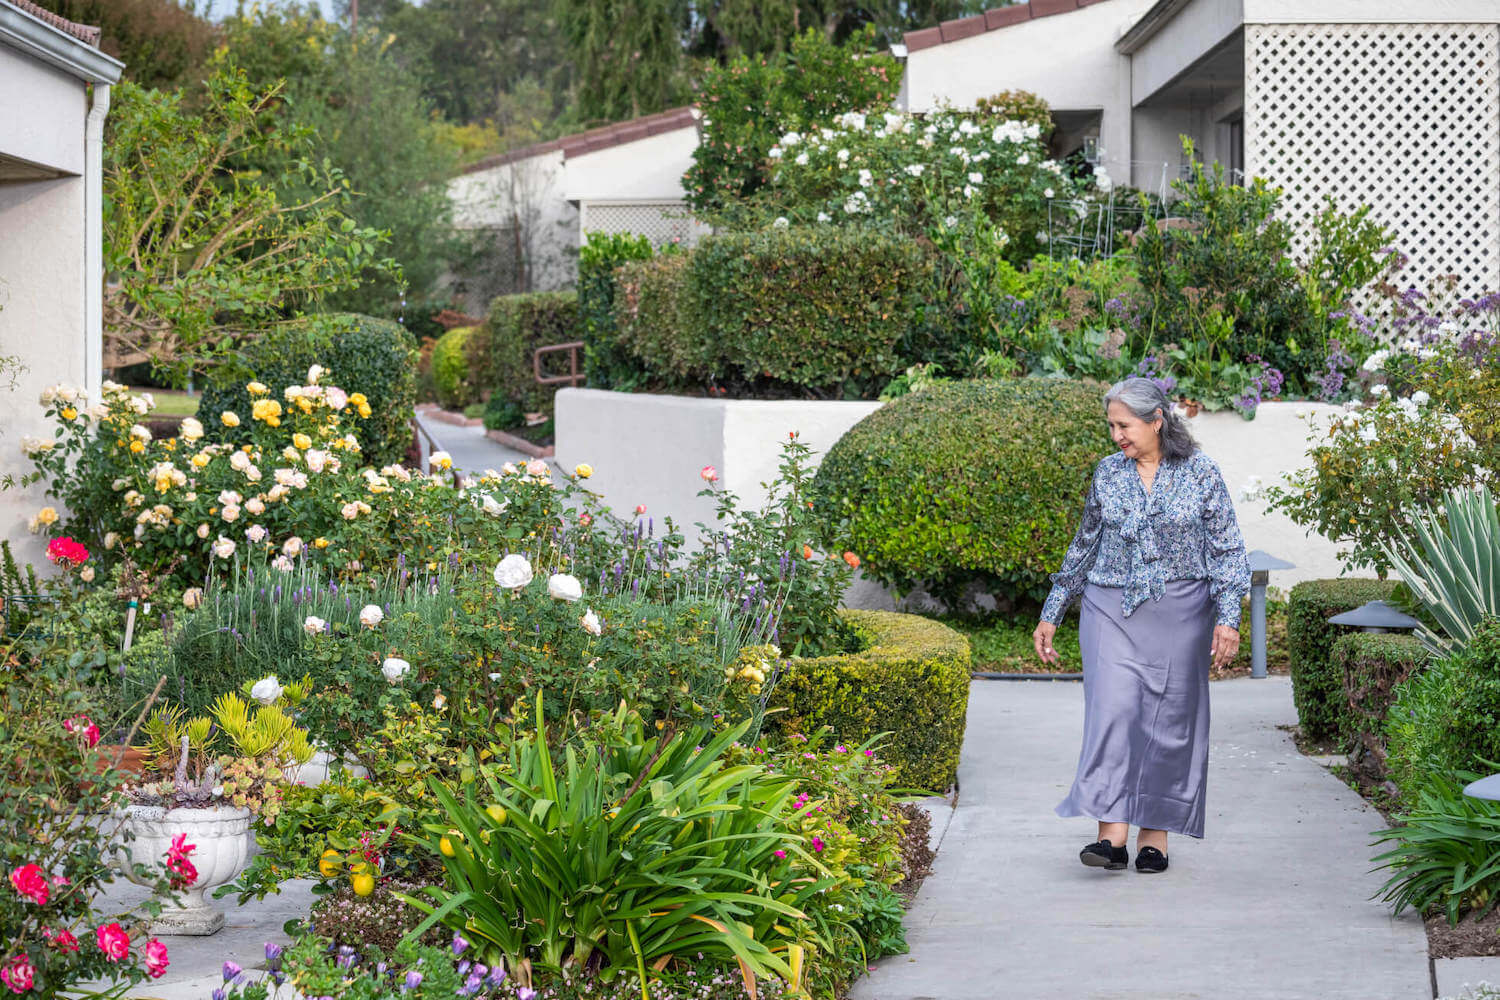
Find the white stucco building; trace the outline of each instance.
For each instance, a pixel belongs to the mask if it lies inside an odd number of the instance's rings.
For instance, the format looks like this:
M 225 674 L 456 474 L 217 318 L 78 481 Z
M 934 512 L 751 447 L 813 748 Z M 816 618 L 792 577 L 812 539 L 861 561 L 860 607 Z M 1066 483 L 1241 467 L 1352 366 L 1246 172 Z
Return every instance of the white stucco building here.
M 571 286 L 576 279 L 576 254 L 586 232 L 641 233 L 659 245 L 675 241 L 691 244 L 707 229 L 690 216 L 682 183 L 698 143 L 697 108 L 683 107 L 524 148 L 474 163 L 449 183 L 457 227 L 480 234 L 492 249 L 481 269 L 459 277 L 467 309 L 478 314 L 496 293 L 525 290 L 552 290 Z
M 1329 195 L 1346 211 L 1367 203 L 1412 260 L 1402 279 L 1421 286 L 1436 275 L 1457 274 L 1464 292 L 1500 289 L 1500 0 L 1035 0 L 905 35 L 907 63 L 901 100 L 910 111 L 972 107 L 977 99 L 1012 89 L 1032 90 L 1050 103 L 1059 127 L 1053 152 L 1064 154 L 1093 139 L 1109 175 L 1150 191 L 1179 176 L 1184 165 L 1178 134 L 1192 136 L 1202 157 L 1283 188 L 1287 217 L 1306 220 Z
M 102 330 L 101 147 L 111 85 L 118 81 L 123 64 L 98 50 L 99 29 L 71 23 L 24 0 L 0 0 L 0 355 L 14 360 L 0 386 L 0 476 L 19 476 L 32 468 L 19 449 L 23 436 L 52 434 L 37 403 L 42 388 L 60 382 L 84 387 L 97 396 L 101 380 Z M 27 521 L 44 502 L 39 488 L 0 490 L 0 537 L 10 539 L 18 557 L 38 561 L 43 551 L 39 540 L 27 532 Z

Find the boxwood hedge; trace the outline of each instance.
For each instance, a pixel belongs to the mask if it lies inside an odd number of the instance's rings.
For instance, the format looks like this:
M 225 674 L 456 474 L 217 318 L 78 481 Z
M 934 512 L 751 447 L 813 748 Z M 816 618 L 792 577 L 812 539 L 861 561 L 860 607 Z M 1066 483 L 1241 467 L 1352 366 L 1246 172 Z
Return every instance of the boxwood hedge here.
M 321 363 L 330 373 L 324 382 L 366 395 L 374 414 L 360 423 L 358 435 L 365 458 L 376 466 L 401 460 L 412 440 L 410 425 L 415 402 L 416 378 L 414 340 L 397 322 L 363 315 L 342 313 L 320 315 L 275 327 L 244 345 L 240 362 L 226 367 L 203 394 L 199 413 L 215 415 L 227 409 L 248 415 L 251 401 L 244 385 L 254 377 L 279 392 L 283 386 L 305 383 L 310 365 Z M 204 419 L 204 426 L 209 439 L 228 440 L 232 434 L 215 419 Z
M 878 755 L 895 768 L 894 785 L 943 792 L 955 783 L 964 732 L 970 681 L 970 647 L 965 637 L 941 623 L 918 616 L 888 612 L 844 610 L 839 613 L 868 644 L 862 651 L 793 661 L 772 692 L 771 705 L 786 710 L 767 715 L 766 726 L 785 735 L 812 732 L 827 724 L 846 742 L 858 743 L 878 733 L 890 732 Z
M 1357 761 L 1366 776 L 1376 780 L 1382 778 L 1385 755 L 1385 721 L 1397 687 L 1428 658 L 1420 641 L 1411 635 L 1352 632 L 1339 637 L 1333 644 L 1331 658 L 1334 668 L 1342 675 L 1344 687 L 1344 712 L 1341 724 L 1343 742 L 1351 749 L 1351 761 Z
M 524 411 L 551 411 L 556 385 L 541 385 L 536 383 L 533 356 L 538 347 L 576 340 L 579 333 L 578 295 L 574 291 L 504 295 L 493 300 L 484 322 L 465 338 L 463 345 L 467 370 L 464 380 L 482 396 L 519 404 Z
M 1346 729 L 1346 700 L 1343 670 L 1333 662 L 1333 646 L 1338 639 L 1353 630 L 1347 627 L 1328 624 L 1327 618 L 1356 608 L 1369 601 L 1389 598 L 1396 587 L 1396 582 L 1371 579 L 1327 579 L 1301 582 L 1290 591 L 1288 607 L 1288 648 L 1294 700 L 1303 734 L 1314 739 L 1336 737 Z
M 1096 463 L 1113 450 L 1102 411 L 1103 385 L 1072 380 L 1024 378 L 952 382 L 899 398 L 858 423 L 828 451 L 814 482 L 815 503 L 830 532 L 829 545 L 859 554 L 865 573 L 904 592 L 920 585 L 951 604 L 972 583 L 1007 601 L 1045 598 L 1050 573 L 1056 571 L 1077 527 Z
M 466 356 L 466 342 L 477 327 L 455 327 L 439 338 L 434 345 L 432 357 L 432 373 L 439 403 L 450 409 L 461 409 L 479 400 L 479 386 L 469 379 L 468 360 Z

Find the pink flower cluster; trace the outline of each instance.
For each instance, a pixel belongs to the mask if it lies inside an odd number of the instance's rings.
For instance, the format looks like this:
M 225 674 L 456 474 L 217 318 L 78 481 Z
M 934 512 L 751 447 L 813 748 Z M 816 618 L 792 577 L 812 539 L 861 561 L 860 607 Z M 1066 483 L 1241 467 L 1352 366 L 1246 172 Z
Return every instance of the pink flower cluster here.
M 28 864 L 15 869 L 9 874 L 10 881 L 17 893 L 39 906 L 45 906 L 50 898 L 50 887 L 46 878 L 40 867 L 35 864 Z
M 186 889 L 197 880 L 199 873 L 189 857 L 197 845 L 186 843 L 186 833 L 179 833 L 172 840 L 166 854 L 166 867 L 169 873 L 169 883 L 173 889 Z
M 66 568 L 80 566 L 89 559 L 90 555 L 86 547 L 71 537 L 63 536 L 51 540 L 48 545 L 46 554 L 49 560 Z
M 31 991 L 35 983 L 36 971 L 28 954 L 22 953 L 10 957 L 0 964 L 0 983 L 16 995 Z M 95 944 L 109 962 L 121 962 L 129 957 L 131 940 L 128 934 L 117 921 L 98 927 L 95 931 Z M 22 892 L 35 902 L 39 895 L 44 903 L 47 895 L 45 881 L 37 865 L 27 865 L 12 872 L 11 879 L 13 885 L 29 887 Z M 169 964 L 167 946 L 158 939 L 152 937 L 142 949 L 148 975 L 152 978 L 158 978 L 165 974 Z M 48 945 L 60 952 L 75 953 L 81 949 L 78 940 L 72 931 L 43 928 L 42 934 Z M 42 879 L 39 888 L 36 882 L 37 877 Z
M 101 737 L 100 731 L 87 715 L 79 715 L 64 721 L 63 726 L 66 732 L 70 734 L 82 734 L 85 738 L 90 749 L 94 748 L 98 743 Z

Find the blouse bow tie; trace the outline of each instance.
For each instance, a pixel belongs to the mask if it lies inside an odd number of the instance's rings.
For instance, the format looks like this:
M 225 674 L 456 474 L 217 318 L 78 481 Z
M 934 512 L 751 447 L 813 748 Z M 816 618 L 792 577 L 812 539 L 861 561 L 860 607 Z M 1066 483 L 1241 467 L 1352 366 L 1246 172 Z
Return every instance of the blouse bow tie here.
M 1120 526 L 1120 537 L 1129 544 L 1130 566 L 1123 594 L 1122 613 L 1127 616 L 1148 598 L 1159 600 L 1165 595 L 1165 583 L 1160 574 L 1152 574 L 1147 564 L 1158 561 L 1161 557 L 1152 527 L 1151 516 L 1159 505 L 1164 486 L 1159 477 L 1145 505 L 1131 510 Z

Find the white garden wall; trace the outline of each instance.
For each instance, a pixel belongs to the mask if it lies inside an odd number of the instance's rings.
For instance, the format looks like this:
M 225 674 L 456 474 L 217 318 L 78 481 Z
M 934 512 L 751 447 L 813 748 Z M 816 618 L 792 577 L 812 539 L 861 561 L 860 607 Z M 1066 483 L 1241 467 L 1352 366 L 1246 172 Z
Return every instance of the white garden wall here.
M 782 440 L 794 429 L 821 456 L 847 429 L 883 404 L 872 402 L 769 401 L 721 400 L 566 388 L 557 394 L 557 463 L 567 470 L 584 461 L 596 469 L 590 484 L 616 512 L 628 515 L 637 504 L 646 504 L 651 517 L 670 515 L 685 529 L 692 547 L 698 537 L 693 522 L 712 523 L 713 503 L 695 495 L 704 486 L 699 474 L 705 464 L 717 467 L 722 485 L 750 504 L 765 500 L 761 484 L 774 478 Z M 1268 512 L 1264 501 L 1241 497 L 1253 476 L 1269 486 L 1305 463 L 1310 429 L 1298 413 L 1309 413 L 1321 428 L 1338 408 L 1328 404 L 1266 403 L 1251 422 L 1233 413 L 1201 414 L 1188 422 L 1202 449 L 1218 463 L 1232 495 L 1248 548 L 1264 550 L 1297 566 L 1271 575 L 1271 585 L 1286 589 L 1303 580 L 1344 575 L 1333 544 L 1318 536 L 1311 537 L 1282 514 Z M 862 584 L 851 590 L 846 602 L 856 606 L 892 606 L 891 598 L 874 585 Z

